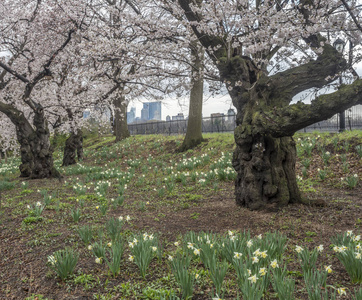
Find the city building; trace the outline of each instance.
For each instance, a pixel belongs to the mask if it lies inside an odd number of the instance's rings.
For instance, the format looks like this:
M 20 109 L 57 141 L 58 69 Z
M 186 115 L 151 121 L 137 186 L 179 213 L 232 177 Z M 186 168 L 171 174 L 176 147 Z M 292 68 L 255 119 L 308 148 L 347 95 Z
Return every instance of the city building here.
M 134 107 L 132 107 L 130 111 L 131 112 L 127 112 L 127 123 L 129 124 L 134 122 L 136 117 L 136 108 Z
M 229 123 L 230 122 L 235 122 L 236 116 L 235 110 L 231 108 L 230 108 L 227 113 Z
M 144 102 L 143 107 L 141 111 L 141 120 L 146 121 L 150 120 L 149 119 L 149 107 L 148 103 L 145 103 Z
M 172 119 L 173 121 L 178 120 L 184 120 L 184 116 L 183 113 L 179 113 L 175 116 L 172 116 Z
M 159 101 L 155 102 L 149 102 L 143 103 L 143 107 L 141 111 L 141 119 L 145 121 L 152 120 L 161 120 L 161 102 Z

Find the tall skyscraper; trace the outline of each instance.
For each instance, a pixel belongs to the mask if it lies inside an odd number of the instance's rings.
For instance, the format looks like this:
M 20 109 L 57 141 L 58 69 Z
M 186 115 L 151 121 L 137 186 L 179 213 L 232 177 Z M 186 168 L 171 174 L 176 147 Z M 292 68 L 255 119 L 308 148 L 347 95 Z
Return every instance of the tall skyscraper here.
M 149 105 L 149 120 L 161 120 L 161 102 L 159 101 L 157 102 L 152 102 L 148 103 Z
M 144 103 L 143 106 L 142 110 L 141 111 L 141 120 L 148 121 L 149 119 L 149 107 L 148 103 Z
M 144 120 L 148 121 L 149 120 L 161 120 L 161 102 L 159 101 L 157 102 L 149 102 L 143 103 L 143 107 L 141 111 L 141 119 Z
M 134 107 L 132 107 L 130 111 L 131 112 L 127 112 L 127 123 L 129 124 L 134 122 L 135 121 L 136 113 L 136 108 Z

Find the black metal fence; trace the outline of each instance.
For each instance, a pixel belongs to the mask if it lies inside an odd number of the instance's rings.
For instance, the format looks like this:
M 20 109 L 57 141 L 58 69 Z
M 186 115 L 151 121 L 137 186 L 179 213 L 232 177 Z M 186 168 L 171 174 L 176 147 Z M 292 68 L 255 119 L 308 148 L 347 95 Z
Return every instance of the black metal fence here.
M 187 120 L 174 120 L 170 121 L 151 121 L 144 123 L 129 124 L 128 127 L 131 135 L 160 134 L 172 135 L 177 134 L 185 134 L 187 127 Z M 204 118 L 202 120 L 202 129 L 203 133 L 224 132 L 233 132 L 236 126 L 235 121 L 235 115 L 229 115 L 223 116 L 216 116 Z M 357 105 L 345 111 L 345 130 L 362 129 L 362 105 Z M 305 128 L 300 131 L 305 132 L 319 131 L 338 132 L 340 129 L 340 117 L 338 113 L 330 119 L 316 123 Z

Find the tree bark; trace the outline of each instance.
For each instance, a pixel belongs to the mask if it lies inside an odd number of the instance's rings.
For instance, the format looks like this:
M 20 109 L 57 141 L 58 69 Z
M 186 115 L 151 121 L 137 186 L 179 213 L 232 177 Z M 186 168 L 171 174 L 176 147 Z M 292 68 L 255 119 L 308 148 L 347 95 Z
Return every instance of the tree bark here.
M 68 166 L 74 164 L 76 164 L 76 155 L 78 159 L 78 161 L 83 159 L 83 138 L 81 130 L 75 133 L 73 130 L 68 138 L 65 143 L 64 153 L 62 166 Z
M 123 88 L 120 88 L 120 93 L 116 93 L 118 94 L 116 98 L 115 97 L 113 101 L 114 113 L 114 134 L 116 138 L 115 142 L 118 142 L 131 136 L 130 135 L 128 128 L 127 119 L 127 106 L 128 106 L 127 102 L 123 93 Z
M 249 134 L 248 131 L 252 125 L 246 126 L 238 127 L 235 133 L 236 148 L 233 157 L 233 166 L 237 173 L 237 178 L 235 182 L 235 189 L 236 203 L 252 210 L 282 206 L 292 203 L 302 202 L 302 199 L 296 181 L 295 169 L 296 157 L 296 148 L 295 143 L 292 137 L 273 138 L 271 135 L 265 135 L 261 133 Z
M 196 41 L 191 43 L 192 70 L 191 75 L 191 88 L 189 106 L 189 114 L 186 134 L 182 145 L 181 146 L 180 151 L 185 151 L 194 147 L 198 145 L 203 141 L 202 130 L 202 115 L 203 93 L 203 63 L 204 51 L 202 47 L 198 41 Z
M 35 179 L 55 177 L 60 178 L 61 176 L 59 172 L 55 169 L 53 159 L 53 149 L 50 142 L 50 135 L 47 122 L 44 113 L 43 108 L 39 105 L 34 111 L 33 121 L 34 129 L 30 124 L 22 112 L 11 106 L 0 102 L 0 111 L 7 115 L 16 127 L 17 139 L 20 145 L 21 164 L 19 167 L 21 173 L 20 177 L 29 177 Z

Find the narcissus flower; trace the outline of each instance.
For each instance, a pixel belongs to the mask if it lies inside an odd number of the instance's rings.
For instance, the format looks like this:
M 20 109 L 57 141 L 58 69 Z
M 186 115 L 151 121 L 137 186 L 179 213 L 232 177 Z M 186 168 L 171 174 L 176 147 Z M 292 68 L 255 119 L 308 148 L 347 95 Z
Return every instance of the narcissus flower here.
M 52 264 L 50 265 L 55 265 L 56 261 L 55 257 L 53 255 L 49 255 L 51 256 L 48 256 L 48 263 Z
M 296 246 L 295 250 L 298 254 L 299 253 L 304 250 L 303 249 L 303 248 L 297 245 Z
M 253 245 L 253 241 L 251 240 L 250 239 L 247 243 L 247 247 L 249 248 Z
M 97 264 L 101 264 L 102 262 L 102 258 L 98 258 L 98 256 L 95 260 L 95 261 Z
M 256 283 L 256 282 L 258 278 L 256 275 L 252 275 L 254 276 L 251 276 L 247 279 L 250 281 L 252 282 L 250 283 Z
M 194 247 L 193 243 L 188 242 L 187 245 L 188 243 L 187 248 L 190 249 L 194 249 Z
M 266 258 L 268 256 L 267 251 L 266 249 L 264 252 L 263 250 L 260 254 L 260 255 L 262 258 Z
M 270 266 L 275 269 L 275 268 L 279 268 L 279 266 L 276 259 L 275 259 L 271 262 Z
M 324 246 L 323 245 L 319 245 L 317 248 L 318 253 L 319 252 L 322 252 L 324 250 Z
M 134 262 L 134 256 L 130 255 L 129 256 L 128 260 L 132 262 L 133 260 Z
M 193 253 L 196 255 L 200 255 L 200 249 L 194 249 Z
M 327 273 L 330 273 L 328 274 L 332 273 L 332 270 L 331 265 L 327 265 L 329 266 L 325 266 L 325 271 L 326 269 Z
M 337 290 L 338 294 L 342 295 L 346 295 L 346 289 L 344 288 L 338 288 Z
M 266 268 L 261 268 L 259 271 L 260 276 L 265 276 L 267 271 Z
M 242 254 L 243 253 L 234 252 L 234 258 L 239 259 L 241 258 Z

